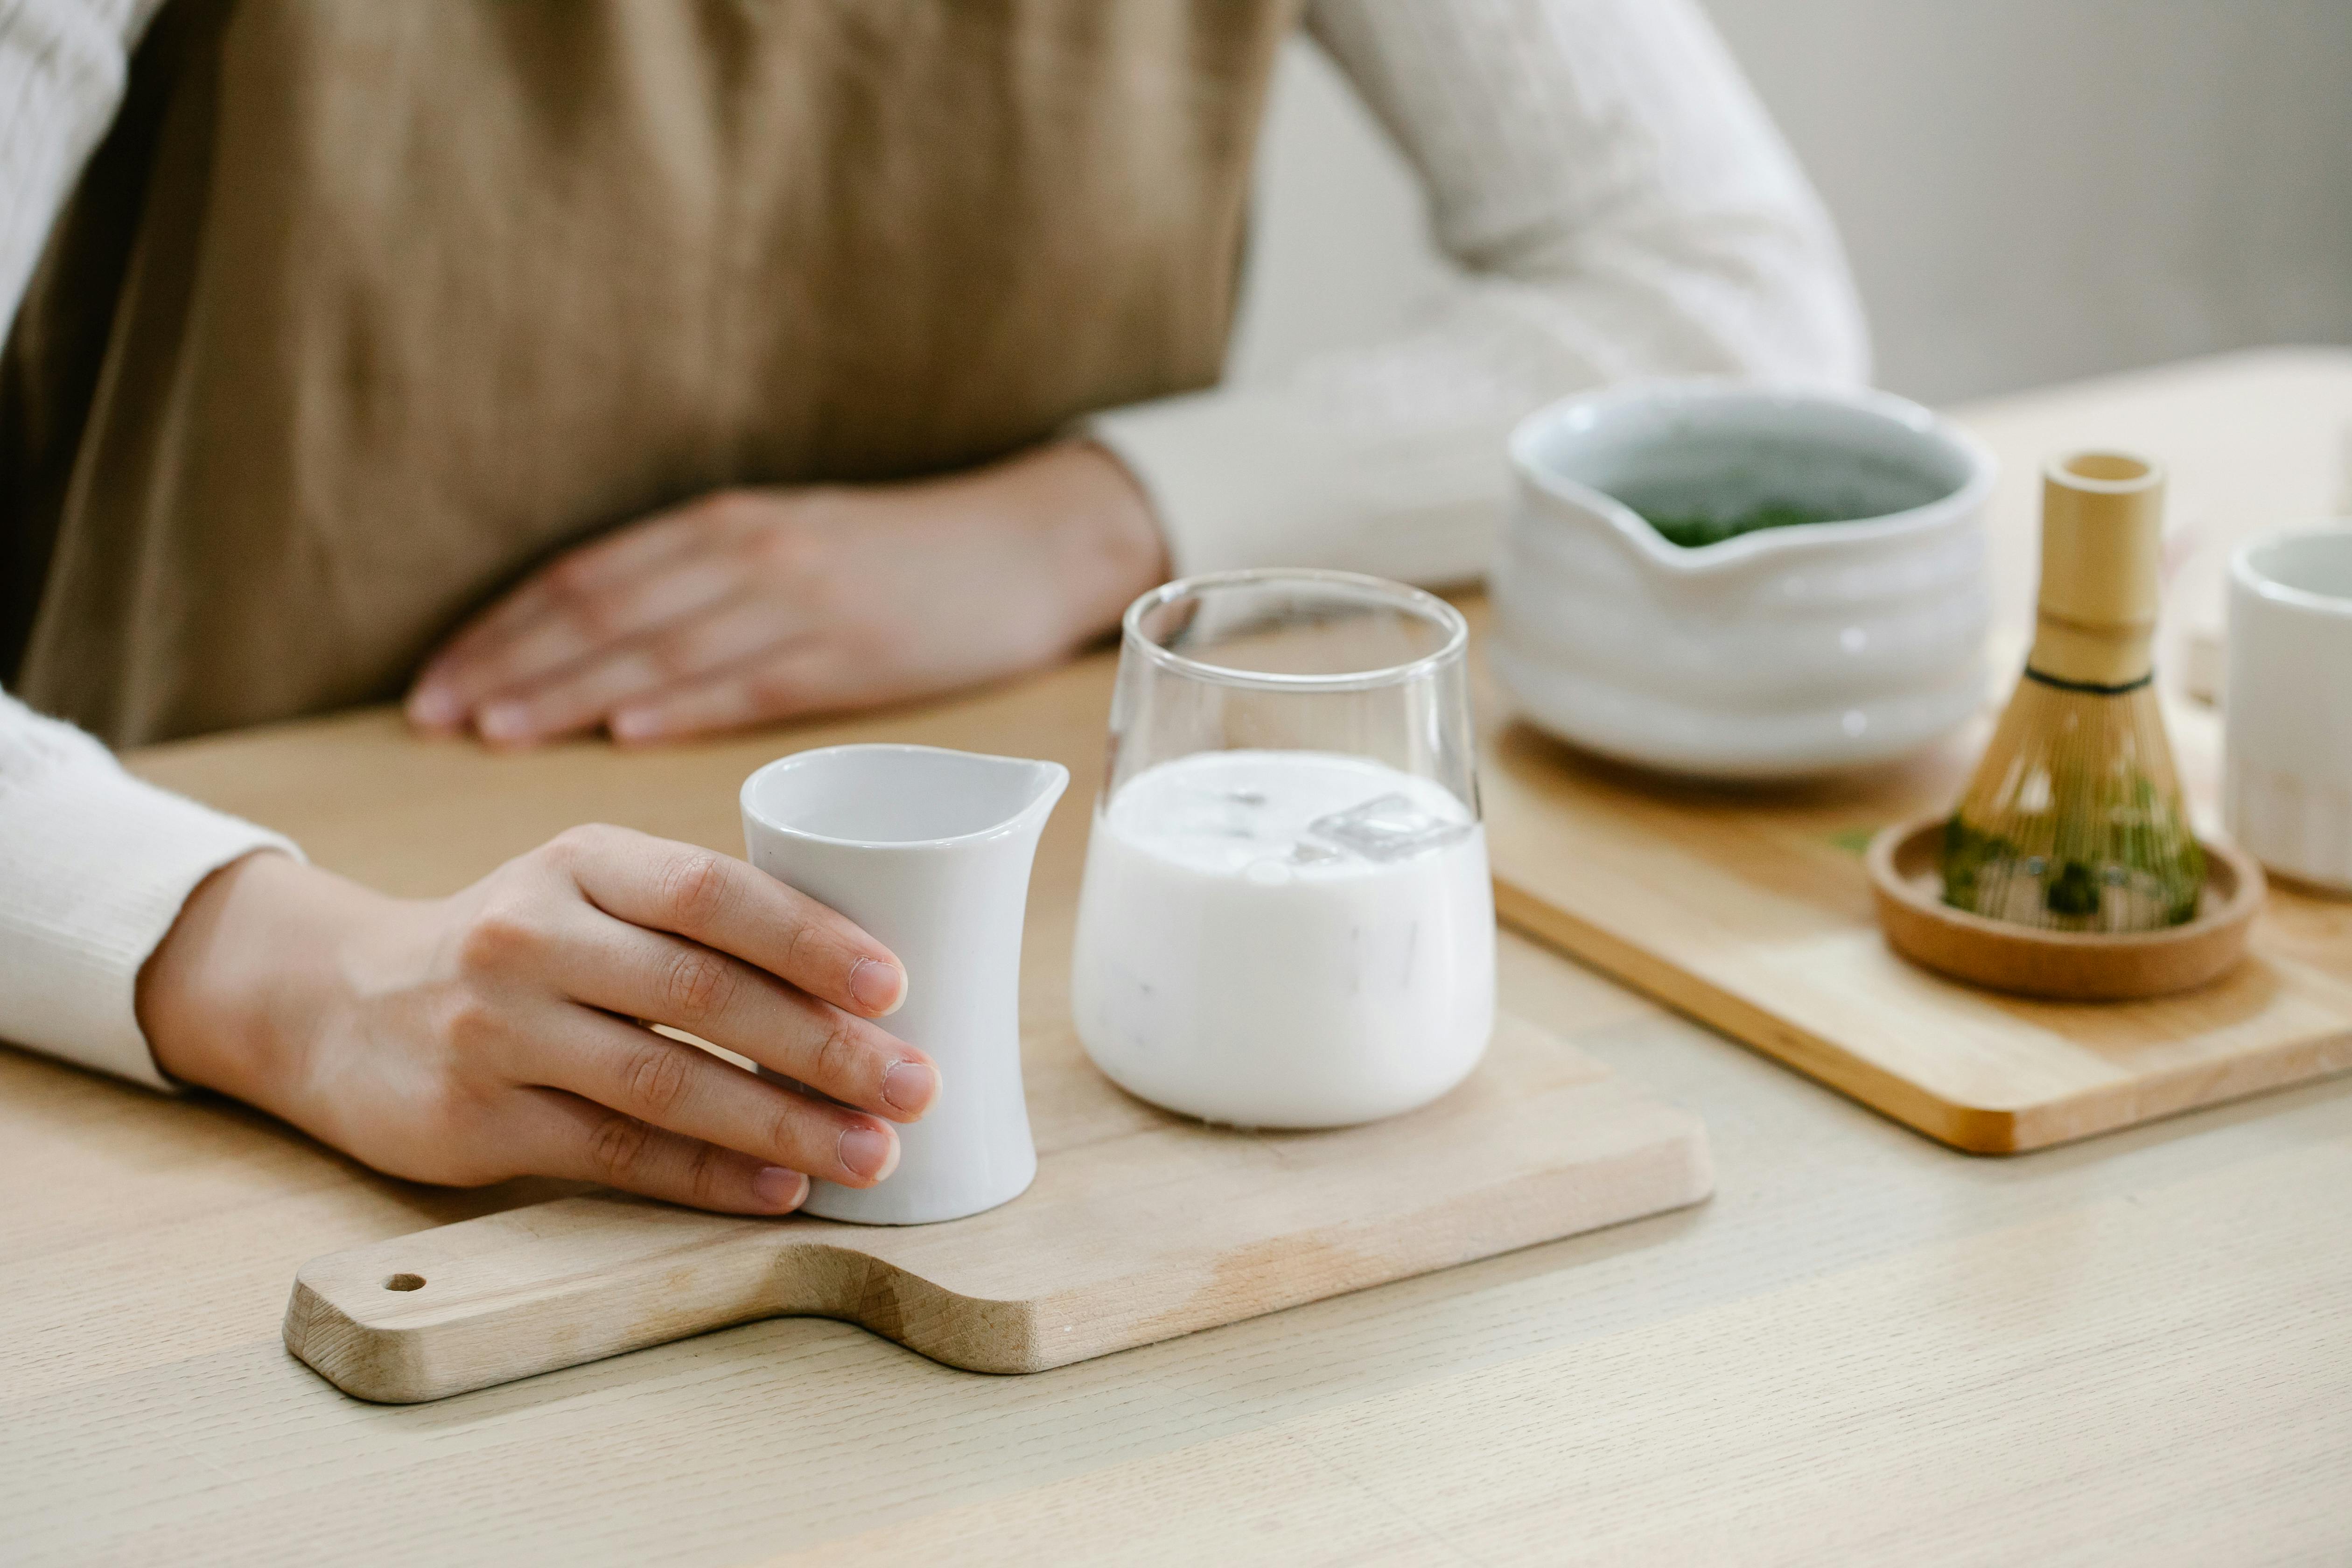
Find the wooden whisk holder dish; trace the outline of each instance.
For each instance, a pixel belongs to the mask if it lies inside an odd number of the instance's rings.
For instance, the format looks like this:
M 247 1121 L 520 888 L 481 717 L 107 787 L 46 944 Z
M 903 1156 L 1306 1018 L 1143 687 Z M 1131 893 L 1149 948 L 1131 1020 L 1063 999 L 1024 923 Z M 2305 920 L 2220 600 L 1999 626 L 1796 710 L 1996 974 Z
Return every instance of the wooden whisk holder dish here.
M 2111 1001 L 2144 999 L 2191 989 L 2223 974 L 2243 958 L 2252 922 L 2266 899 L 2266 882 L 2258 863 L 2232 846 L 2201 840 L 2208 875 L 2196 919 L 2158 931 L 2126 933 L 2051 931 L 1979 916 L 1943 903 L 1942 855 L 1946 813 L 1895 824 L 1875 836 L 1866 855 L 1879 922 L 1891 948 L 1911 961 L 1949 977 L 1999 991 L 2059 1000 Z

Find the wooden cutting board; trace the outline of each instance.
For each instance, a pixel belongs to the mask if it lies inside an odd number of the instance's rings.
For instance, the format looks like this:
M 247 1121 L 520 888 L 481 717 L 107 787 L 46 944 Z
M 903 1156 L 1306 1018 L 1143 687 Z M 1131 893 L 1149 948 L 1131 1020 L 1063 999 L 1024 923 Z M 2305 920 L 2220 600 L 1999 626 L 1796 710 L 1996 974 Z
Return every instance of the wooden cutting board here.
M 1931 754 L 1875 773 L 1807 786 L 1738 790 L 1666 782 L 1582 756 L 1515 722 L 1499 722 L 1486 737 L 1481 782 L 1502 919 L 1923 1132 L 1969 1152 L 2003 1153 L 2036 1149 L 2352 1068 L 2352 905 L 2275 882 L 2242 966 L 2205 988 L 2147 1002 L 2054 1004 L 1979 991 L 1916 968 L 1888 950 L 1875 925 L 1862 850 L 1879 826 L 1951 805 L 1987 738 L 1989 719 Z M 2219 725 L 2210 710 L 2179 704 L 2168 719 L 2202 823 L 2214 799 Z
M 1387 1122 L 1328 1132 L 1255 1133 L 1202 1127 L 1121 1095 L 1086 1063 L 1061 1029 L 1033 1037 L 1027 1068 L 1042 1160 L 1030 1192 L 993 1212 L 934 1226 L 868 1227 L 810 1219 L 731 1219 L 614 1197 L 580 1197 L 525 1207 L 323 1257 L 299 1270 L 284 1326 L 289 1349 L 340 1387 L 362 1398 L 400 1404 L 441 1397 L 760 1318 L 803 1313 L 851 1321 L 946 1364 L 985 1373 L 1034 1372 L 1699 1202 L 1713 1186 L 1706 1141 L 1696 1119 L 1643 1093 L 1554 1037 L 1506 1016 L 1480 1070 L 1436 1105 Z

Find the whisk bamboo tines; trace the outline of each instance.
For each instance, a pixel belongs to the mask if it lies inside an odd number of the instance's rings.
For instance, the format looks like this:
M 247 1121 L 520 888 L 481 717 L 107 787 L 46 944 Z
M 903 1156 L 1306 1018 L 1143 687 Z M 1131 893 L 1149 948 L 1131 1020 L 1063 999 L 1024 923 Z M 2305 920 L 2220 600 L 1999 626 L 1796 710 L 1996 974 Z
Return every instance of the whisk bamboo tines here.
M 2044 929 L 2123 932 L 2162 929 L 2194 918 L 2204 879 L 2203 857 L 2190 826 L 2154 688 L 2150 648 L 2156 622 L 2163 475 L 2155 463 L 2119 453 L 2084 453 L 2053 463 L 2044 474 L 2041 583 L 2036 638 L 2022 679 L 1945 833 L 1945 901 L 1978 914 Z

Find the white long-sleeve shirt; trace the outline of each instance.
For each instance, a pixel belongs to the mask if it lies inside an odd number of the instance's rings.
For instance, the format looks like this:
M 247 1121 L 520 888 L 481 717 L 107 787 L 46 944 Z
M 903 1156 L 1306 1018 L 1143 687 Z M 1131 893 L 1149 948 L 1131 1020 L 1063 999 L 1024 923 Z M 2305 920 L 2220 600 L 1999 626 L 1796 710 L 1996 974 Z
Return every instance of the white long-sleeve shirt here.
M 1814 194 L 1694 0 L 1310 0 L 1306 23 L 1409 157 L 1427 187 L 1436 237 L 1461 277 L 1398 339 L 1312 360 L 1279 381 L 1164 399 L 1095 416 L 1089 430 L 1124 460 L 1150 496 L 1179 573 L 1270 564 L 1333 565 L 1425 583 L 1466 580 L 1485 563 L 1508 484 L 1503 440 L 1516 418 L 1553 397 L 1606 382 L 1649 374 L 1717 373 L 1852 382 L 1867 374 L 1864 329 L 1835 236 Z M 214 868 L 284 838 L 133 780 L 90 738 L 0 695 L 0 1037 L 163 1087 L 134 1015 L 136 976 L 192 890 Z M 160 0 L 0 0 L 0 321 L 11 321 L 52 224 L 121 102 L 128 56 Z

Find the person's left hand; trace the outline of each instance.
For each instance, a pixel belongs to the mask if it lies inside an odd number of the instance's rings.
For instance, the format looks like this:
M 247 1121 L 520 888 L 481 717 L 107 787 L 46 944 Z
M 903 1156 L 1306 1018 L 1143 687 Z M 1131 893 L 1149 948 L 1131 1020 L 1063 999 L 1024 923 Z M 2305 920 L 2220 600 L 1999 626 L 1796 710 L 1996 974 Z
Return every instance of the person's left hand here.
M 523 745 L 603 725 L 620 742 L 653 742 L 927 694 L 990 679 L 1055 660 L 1115 624 L 1126 603 L 1165 575 L 1164 551 L 1145 497 L 1122 464 L 1091 442 L 1057 442 L 974 472 L 904 485 L 722 490 L 562 555 L 483 613 L 430 659 L 406 701 L 411 722 L 432 731 L 472 727 L 493 745 Z

